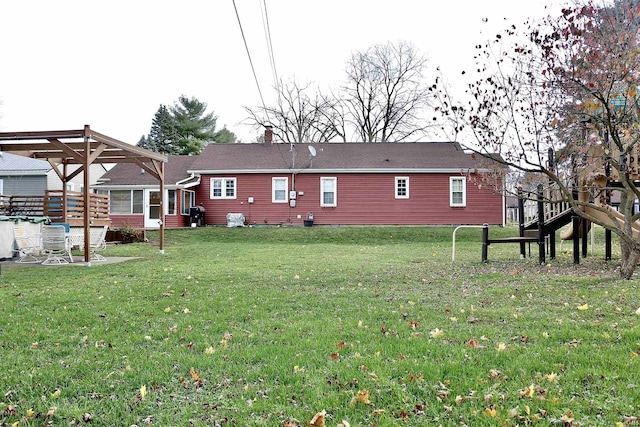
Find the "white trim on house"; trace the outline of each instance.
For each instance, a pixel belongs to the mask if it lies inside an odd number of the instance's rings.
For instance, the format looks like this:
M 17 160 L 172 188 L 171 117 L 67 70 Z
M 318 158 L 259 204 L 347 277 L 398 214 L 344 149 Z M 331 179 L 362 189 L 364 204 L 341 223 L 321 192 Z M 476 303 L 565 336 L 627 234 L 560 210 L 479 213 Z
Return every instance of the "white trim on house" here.
M 307 173 L 312 174 L 340 174 L 344 173 L 355 174 L 359 173 L 366 174 L 406 174 L 410 173 L 427 174 L 448 174 L 465 175 L 473 173 L 484 173 L 492 171 L 488 169 L 438 168 L 405 168 L 383 169 L 374 168 L 360 169 L 356 168 L 342 169 L 311 169 L 244 169 L 222 170 L 187 170 L 188 173 L 204 175 L 212 175 L 231 174 L 235 175 L 246 174 L 270 174 L 274 175 L 281 174 L 287 174 L 293 171 L 297 174 Z
M 210 191 L 209 195 L 211 200 L 222 199 L 237 199 L 237 178 L 223 177 L 210 177 Z M 214 189 L 219 189 L 214 187 L 214 181 L 221 181 L 220 190 L 220 195 L 215 197 L 214 193 Z M 227 182 L 233 182 L 233 195 L 227 195 Z
M 409 176 L 396 176 L 394 179 L 395 184 L 394 187 L 394 195 L 395 199 L 409 199 Z M 399 186 L 400 182 L 403 182 L 404 186 Z M 405 194 L 398 194 L 403 192 Z
M 450 203 L 450 207 L 466 207 L 466 177 L 462 176 L 463 177 L 449 177 L 450 186 L 449 187 Z M 454 195 L 461 192 L 461 201 L 454 200 Z M 455 181 L 461 183 L 461 188 L 459 189 L 454 188 Z
M 320 177 L 320 207 L 337 207 L 337 177 Z M 325 202 L 325 193 L 333 193 L 333 202 Z M 325 183 L 330 183 L 328 182 L 332 182 L 332 188 L 325 191 Z
M 272 203 L 288 203 L 288 177 L 272 177 Z M 277 187 L 276 183 L 279 182 L 283 182 L 285 183 L 278 186 Z

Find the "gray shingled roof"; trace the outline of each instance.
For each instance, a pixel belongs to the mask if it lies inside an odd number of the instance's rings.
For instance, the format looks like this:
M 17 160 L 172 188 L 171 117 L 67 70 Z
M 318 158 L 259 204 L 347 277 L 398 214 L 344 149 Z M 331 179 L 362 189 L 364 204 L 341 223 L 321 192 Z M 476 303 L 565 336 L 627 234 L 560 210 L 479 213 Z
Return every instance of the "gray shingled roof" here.
M 118 185 L 159 185 L 159 181 L 154 177 L 147 173 L 142 173 L 142 169 L 134 163 L 119 163 L 103 175 L 99 182 L 98 186 L 103 185 L 107 186 Z M 168 156 L 168 160 L 165 164 L 165 185 L 174 185 L 179 182 L 190 177 L 188 170 L 191 164 L 196 158 L 196 156 Z
M 478 167 L 477 162 L 460 148 L 458 144 L 450 142 L 422 142 L 418 143 L 345 143 L 299 144 L 295 145 L 296 155 L 295 168 L 310 171 L 356 172 L 395 171 L 443 171 L 454 172 Z M 260 144 L 209 144 L 199 156 L 170 156 L 165 166 L 165 185 L 173 185 L 190 177 L 191 173 L 200 174 L 211 174 L 227 172 L 288 172 L 292 166 L 293 156 L 289 144 L 274 144 L 267 146 Z M 129 185 L 157 185 L 158 181 L 149 174 L 142 173 L 139 166 L 129 163 L 122 163 L 116 165 L 102 177 L 98 186 Z M 317 155 L 311 158 L 308 146 L 314 146 Z
M 471 155 L 464 153 L 458 144 L 450 142 L 421 142 L 417 143 L 343 143 L 299 144 L 295 146 L 296 154 L 295 169 L 345 171 L 356 172 L 360 171 L 409 170 L 456 170 L 474 168 L 478 165 Z M 195 173 L 212 173 L 226 171 L 242 171 L 287 170 L 292 167 L 293 155 L 288 144 L 274 144 L 267 146 L 260 144 L 209 144 L 194 161 L 188 170 Z M 307 146 L 314 146 L 317 155 L 312 160 Z
M 46 175 L 48 171 L 52 169 L 51 165 L 46 161 L 4 152 L 0 152 L 0 175 L 8 176 L 10 175 L 14 176 L 35 175 Z

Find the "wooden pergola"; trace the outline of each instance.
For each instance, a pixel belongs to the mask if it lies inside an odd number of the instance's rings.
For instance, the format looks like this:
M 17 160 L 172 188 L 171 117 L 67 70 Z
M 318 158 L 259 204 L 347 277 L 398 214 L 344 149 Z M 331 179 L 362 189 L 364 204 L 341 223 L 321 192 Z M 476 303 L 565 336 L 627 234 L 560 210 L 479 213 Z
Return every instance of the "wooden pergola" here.
M 167 156 L 120 141 L 92 130 L 89 125 L 85 125 L 83 129 L 75 130 L 19 132 L 0 132 L 0 151 L 23 156 L 47 160 L 51 165 L 63 183 L 63 211 L 66 212 L 67 196 L 66 183 L 72 179 L 80 173 L 84 172 L 84 184 L 83 193 L 85 204 L 83 211 L 84 239 L 84 259 L 85 265 L 90 266 L 90 218 L 89 212 L 90 188 L 90 165 L 98 164 L 134 163 L 159 180 L 160 194 L 160 252 L 164 254 L 164 164 L 167 160 Z M 71 173 L 67 172 L 67 165 L 81 165 Z

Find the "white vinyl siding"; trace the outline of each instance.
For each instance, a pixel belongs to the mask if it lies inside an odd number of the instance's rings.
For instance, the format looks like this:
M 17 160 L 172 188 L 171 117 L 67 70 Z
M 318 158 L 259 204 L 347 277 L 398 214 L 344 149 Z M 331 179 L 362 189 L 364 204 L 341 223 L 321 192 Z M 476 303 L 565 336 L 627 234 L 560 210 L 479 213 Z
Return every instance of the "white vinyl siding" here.
M 211 178 L 210 183 L 210 199 L 236 199 L 236 178 Z
M 320 193 L 320 207 L 337 207 L 337 177 L 320 177 L 321 184 Z
M 287 203 L 288 177 L 272 177 L 272 203 Z
M 450 207 L 466 207 L 466 177 L 450 177 Z
M 409 199 L 409 177 L 395 177 L 395 199 Z

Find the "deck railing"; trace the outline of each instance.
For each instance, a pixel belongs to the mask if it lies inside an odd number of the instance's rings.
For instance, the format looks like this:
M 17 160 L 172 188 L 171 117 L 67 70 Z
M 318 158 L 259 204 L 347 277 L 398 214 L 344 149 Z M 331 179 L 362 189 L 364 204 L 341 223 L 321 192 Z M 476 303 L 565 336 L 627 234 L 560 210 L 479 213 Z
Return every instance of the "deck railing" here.
M 545 224 L 562 215 L 571 209 L 571 203 L 566 200 L 562 200 L 561 193 L 556 184 L 551 184 L 542 188 L 541 194 L 539 190 L 529 193 L 524 199 L 524 222 L 526 226 L 537 222 L 539 218 L 538 209 L 538 200 L 542 195 L 543 205 L 543 219 Z
M 31 217 L 46 216 L 53 222 L 66 222 L 72 225 L 82 225 L 84 221 L 84 210 L 85 206 L 83 193 L 75 192 L 66 192 L 66 218 L 64 214 L 63 203 L 64 196 L 62 190 L 50 190 L 45 192 L 45 196 L 16 196 L 0 195 L 0 215 L 11 216 L 27 216 Z M 110 225 L 108 196 L 99 194 L 91 194 L 88 206 L 91 225 Z

